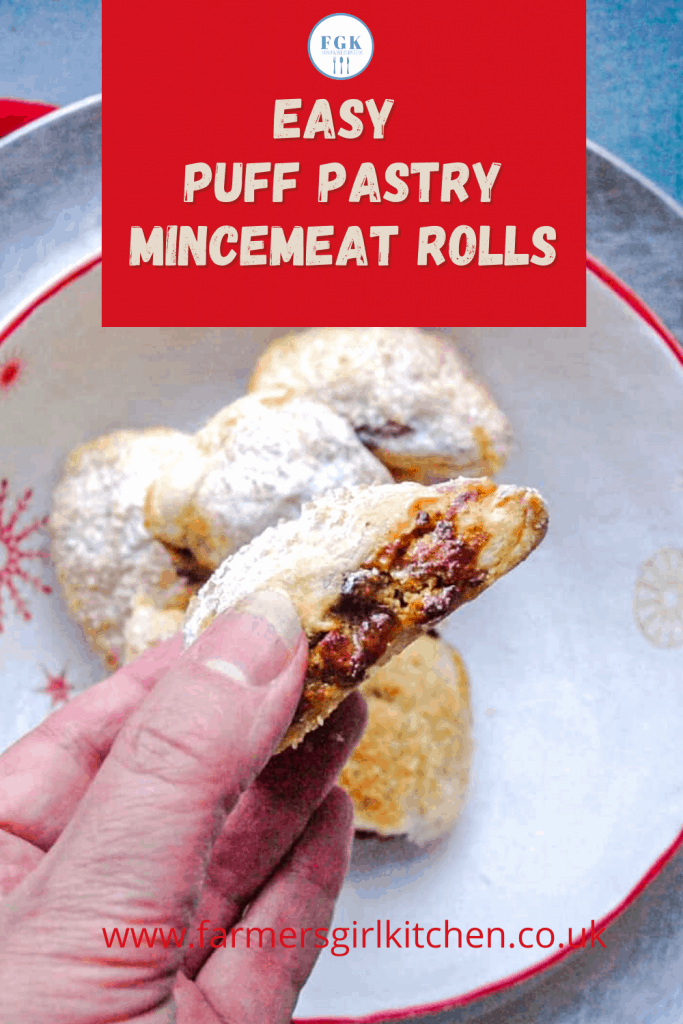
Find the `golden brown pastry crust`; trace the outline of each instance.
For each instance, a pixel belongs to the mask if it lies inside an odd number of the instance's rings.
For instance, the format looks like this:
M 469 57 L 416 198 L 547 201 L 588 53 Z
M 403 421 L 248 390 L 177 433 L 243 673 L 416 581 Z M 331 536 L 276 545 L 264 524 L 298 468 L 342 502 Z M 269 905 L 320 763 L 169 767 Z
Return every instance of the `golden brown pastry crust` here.
M 258 589 L 284 591 L 295 605 L 309 642 L 309 662 L 303 695 L 294 721 L 280 748 L 297 744 L 308 731 L 317 727 L 372 668 L 398 653 L 423 630 L 436 624 L 462 604 L 471 600 L 530 554 L 546 534 L 547 512 L 536 490 L 494 485 L 490 480 L 461 478 L 431 487 L 410 483 L 351 488 L 329 493 L 304 507 L 300 519 L 269 529 L 222 564 L 191 602 L 184 625 L 185 644 L 189 644 L 222 612 L 232 608 Z
M 461 811 L 466 794 L 472 746 L 468 683 L 465 667 L 458 653 L 440 639 L 423 635 L 374 673 L 359 687 L 368 705 L 368 724 L 364 734 L 341 773 L 339 782 L 353 800 L 355 827 L 360 830 L 370 830 L 383 836 L 405 835 L 419 844 L 443 835 L 452 825 Z
M 275 340 L 259 360 L 249 385 L 252 392 L 278 387 L 300 395 L 309 395 L 325 403 L 350 422 L 360 438 L 391 471 L 395 479 L 432 483 L 462 475 L 475 477 L 495 473 L 507 459 L 512 441 L 510 425 L 482 384 L 467 367 L 451 339 L 410 327 L 358 327 L 354 328 L 313 328 Z

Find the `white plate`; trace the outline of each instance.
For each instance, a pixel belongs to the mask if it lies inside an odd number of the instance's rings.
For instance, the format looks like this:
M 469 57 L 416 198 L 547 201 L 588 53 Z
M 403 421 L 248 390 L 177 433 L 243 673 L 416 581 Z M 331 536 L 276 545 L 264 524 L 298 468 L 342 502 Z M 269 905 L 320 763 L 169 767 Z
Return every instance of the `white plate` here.
M 611 915 L 676 839 L 683 823 L 683 764 L 680 735 L 683 706 L 683 648 L 664 645 L 683 642 L 683 447 L 680 430 L 683 368 L 661 334 L 609 286 L 589 272 L 587 329 L 457 329 L 464 346 L 512 421 L 517 447 L 500 480 L 539 487 L 549 506 L 552 524 L 546 541 L 528 561 L 448 622 L 443 633 L 463 651 L 471 675 L 477 749 L 469 805 L 450 840 L 426 852 L 409 851 L 399 843 L 358 842 L 352 870 L 339 901 L 334 926 L 359 929 L 386 922 L 443 928 L 443 923 L 484 931 L 484 948 L 413 949 L 380 948 L 353 949 L 343 958 L 324 950 L 298 1005 L 299 1018 L 402 1019 L 407 1007 L 452 1006 L 542 965 L 566 949 L 567 935 Z M 50 707 L 45 673 L 82 687 L 101 678 L 101 669 L 66 616 L 50 564 L 21 555 L 48 546 L 43 531 L 24 532 L 49 512 L 50 494 L 68 450 L 85 439 L 122 426 L 143 427 L 161 423 L 192 430 L 242 391 L 252 364 L 274 329 L 101 329 L 99 324 L 100 270 L 98 265 L 71 281 L 18 324 L 0 347 L 1 476 L 8 480 L 0 530 L 0 593 L 3 598 L 1 747 L 39 723 Z M 521 948 L 517 933 L 527 927 L 555 932 L 551 948 Z M 636 590 L 643 564 L 662 550 L 674 551 L 653 564 L 647 582 Z M 505 949 L 485 947 L 488 927 L 505 931 Z M 31 616 L 26 622 L 13 603 L 13 585 Z M 12 522 L 15 504 L 29 487 L 33 492 Z M 16 570 L 38 577 L 34 585 Z

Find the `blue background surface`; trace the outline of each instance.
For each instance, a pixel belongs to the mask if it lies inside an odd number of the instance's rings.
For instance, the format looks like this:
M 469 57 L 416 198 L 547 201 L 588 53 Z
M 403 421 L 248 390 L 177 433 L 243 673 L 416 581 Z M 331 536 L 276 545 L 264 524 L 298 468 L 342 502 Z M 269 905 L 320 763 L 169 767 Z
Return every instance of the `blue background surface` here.
M 678 200 L 683 202 L 683 0 L 588 0 L 588 136 L 640 171 Z M 0 94 L 63 105 L 101 91 L 100 0 L 0 0 Z
M 588 54 L 588 136 L 630 164 L 680 201 L 683 201 L 683 3 L 679 0 L 589 0 L 587 8 Z

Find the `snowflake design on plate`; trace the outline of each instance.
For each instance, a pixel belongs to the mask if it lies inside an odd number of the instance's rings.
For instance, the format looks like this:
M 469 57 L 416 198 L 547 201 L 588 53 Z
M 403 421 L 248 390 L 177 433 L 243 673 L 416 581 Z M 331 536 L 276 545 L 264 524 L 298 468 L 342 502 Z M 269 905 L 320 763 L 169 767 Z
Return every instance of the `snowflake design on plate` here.
M 46 678 L 46 685 L 40 688 L 37 692 L 48 695 L 51 699 L 52 707 L 56 707 L 59 703 L 65 703 L 69 700 L 71 691 L 74 690 L 74 686 L 68 682 L 65 666 L 60 673 L 53 675 L 45 668 L 41 666 Z
M 26 511 L 33 495 L 32 489 L 28 488 L 16 501 L 14 509 L 5 522 L 5 517 L 7 510 L 9 485 L 7 479 L 0 481 L 0 634 L 4 628 L 3 590 L 8 592 L 18 614 L 26 621 L 31 620 L 31 614 L 25 601 L 16 586 L 19 582 L 27 584 L 43 594 L 50 594 L 52 589 L 26 570 L 25 565 L 33 561 L 46 562 L 49 558 L 48 552 L 24 547 L 24 541 L 47 524 L 49 517 L 45 516 L 24 527 L 19 526 L 19 521 Z
M 658 648 L 677 648 L 683 646 L 683 551 L 672 548 L 663 548 L 645 562 L 635 586 L 633 609 L 637 625 L 648 641 Z
M 10 356 L 0 364 L 0 394 L 7 392 L 15 386 L 19 379 L 23 374 L 23 362 L 18 356 Z

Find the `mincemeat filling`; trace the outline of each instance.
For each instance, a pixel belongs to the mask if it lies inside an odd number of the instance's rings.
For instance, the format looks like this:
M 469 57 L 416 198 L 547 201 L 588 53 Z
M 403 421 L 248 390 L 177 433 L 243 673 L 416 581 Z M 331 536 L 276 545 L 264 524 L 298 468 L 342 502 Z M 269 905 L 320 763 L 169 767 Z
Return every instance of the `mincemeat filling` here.
M 212 571 L 201 565 L 197 560 L 193 552 L 187 548 L 177 548 L 166 542 L 162 542 L 174 561 L 177 574 L 189 585 L 200 587 L 211 577 Z
M 423 510 L 417 515 L 415 526 L 379 552 L 373 559 L 345 576 L 339 599 L 329 612 L 339 624 L 327 633 L 309 638 L 309 680 L 349 688 L 359 683 L 370 667 L 380 659 L 395 636 L 409 626 L 422 627 L 439 621 L 479 590 L 485 579 L 485 573 L 475 570 L 478 553 L 488 538 L 484 533 L 468 536 L 467 542 L 457 535 L 456 526 L 440 513 L 430 514 Z M 302 703 L 310 705 L 304 696 Z
M 362 441 L 370 441 L 374 438 L 393 438 L 407 435 L 414 432 L 414 428 L 408 425 L 396 422 L 397 421 L 389 420 L 383 424 L 376 426 L 372 426 L 365 424 L 359 425 L 356 429 L 356 433 Z

